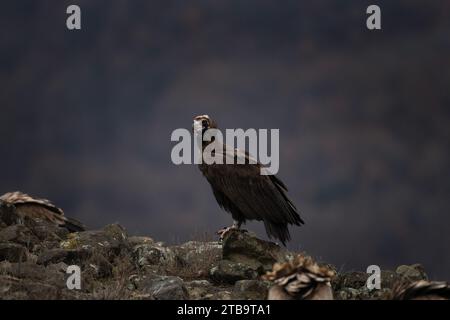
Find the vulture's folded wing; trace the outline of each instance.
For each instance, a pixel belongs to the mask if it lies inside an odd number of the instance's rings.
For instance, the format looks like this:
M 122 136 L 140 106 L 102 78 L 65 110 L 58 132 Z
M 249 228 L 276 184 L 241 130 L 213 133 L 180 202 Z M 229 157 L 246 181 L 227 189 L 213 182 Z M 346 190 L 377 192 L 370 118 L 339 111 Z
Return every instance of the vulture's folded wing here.
M 260 163 L 250 164 L 250 155 L 236 149 L 224 148 L 223 156 L 224 158 L 224 164 L 212 164 L 204 167 L 203 172 L 213 188 L 214 194 L 221 207 L 228 211 L 232 211 L 233 207 L 237 207 L 245 219 L 264 221 L 269 236 L 278 238 L 277 229 L 288 224 L 301 225 L 303 222 L 298 213 L 296 208 L 286 195 L 286 188 L 282 182 L 273 175 L 261 175 L 261 169 L 265 169 Z M 225 164 L 227 159 L 233 158 L 233 164 Z M 238 159 L 245 160 L 245 164 L 238 164 Z M 281 238 L 280 240 L 290 240 Z

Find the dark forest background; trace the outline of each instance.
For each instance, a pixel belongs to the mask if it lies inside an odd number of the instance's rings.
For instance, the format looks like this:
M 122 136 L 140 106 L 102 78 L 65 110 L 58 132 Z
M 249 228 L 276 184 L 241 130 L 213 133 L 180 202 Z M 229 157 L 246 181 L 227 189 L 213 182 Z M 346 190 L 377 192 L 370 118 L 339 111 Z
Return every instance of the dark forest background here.
M 377 1 L 270 1 L 266 0 L 192 1 L 93 1 L 3 0 L 0 15 L 0 166 L 0 193 L 16 190 L 51 199 L 71 216 L 94 228 L 118 221 L 134 234 L 144 234 L 169 242 L 182 242 L 231 224 L 231 217 L 219 209 L 207 183 L 194 165 L 175 166 L 170 162 L 171 132 L 180 127 L 190 128 L 193 116 L 206 113 L 215 118 L 222 128 L 280 128 L 280 177 L 285 181 L 306 222 L 305 227 L 292 229 L 291 249 L 302 250 L 346 270 L 364 269 L 372 263 L 390 269 L 400 264 L 422 263 L 433 279 L 450 280 L 450 2 L 415 0 Z M 82 8 L 82 31 L 70 31 L 65 28 L 66 7 L 76 3 Z M 366 7 L 377 3 L 382 9 L 382 31 L 366 30 Z M 252 223 L 247 227 L 264 237 L 263 225 Z

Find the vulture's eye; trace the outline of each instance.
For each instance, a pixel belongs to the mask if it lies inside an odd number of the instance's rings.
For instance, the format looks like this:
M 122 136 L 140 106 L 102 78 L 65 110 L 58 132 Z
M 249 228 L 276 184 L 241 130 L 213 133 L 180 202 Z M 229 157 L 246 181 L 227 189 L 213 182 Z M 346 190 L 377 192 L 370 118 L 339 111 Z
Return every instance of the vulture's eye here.
M 208 121 L 206 120 L 202 120 L 202 126 L 204 127 L 208 127 Z

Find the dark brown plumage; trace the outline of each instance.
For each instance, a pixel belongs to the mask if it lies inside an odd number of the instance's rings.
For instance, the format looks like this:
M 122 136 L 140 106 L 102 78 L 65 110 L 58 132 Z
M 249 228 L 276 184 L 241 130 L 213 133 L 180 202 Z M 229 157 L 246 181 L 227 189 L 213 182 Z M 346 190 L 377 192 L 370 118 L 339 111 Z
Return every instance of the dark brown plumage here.
M 72 232 L 82 231 L 86 229 L 81 223 L 73 219 L 65 217 L 63 210 L 55 206 L 48 200 L 34 198 L 26 194 L 17 191 L 4 194 L 5 195 L 0 196 L 0 201 L 7 205 L 14 206 L 17 214 L 23 218 L 28 217 L 34 219 L 39 219 L 44 220 L 65 228 Z
M 450 287 L 448 283 L 444 282 L 432 282 L 421 280 L 411 283 L 406 282 L 397 284 L 393 289 L 391 296 L 389 298 L 393 300 L 450 300 Z
M 226 164 L 225 160 L 220 164 L 200 164 L 199 168 L 210 184 L 219 206 L 231 214 L 234 221 L 233 228 L 240 228 L 241 224 L 249 220 L 263 221 L 268 236 L 279 240 L 284 244 L 290 240 L 288 225 L 300 225 L 304 223 L 300 217 L 295 206 L 286 194 L 288 188 L 274 175 L 261 175 L 261 170 L 265 168 L 259 163 L 254 164 L 250 163 L 251 156 L 247 153 L 222 144 L 223 148 L 218 148 L 224 159 L 231 156 L 234 160 L 234 164 Z M 194 117 L 194 130 L 199 130 L 203 133 L 212 128 L 217 128 L 216 123 L 206 115 Z M 238 164 L 237 158 L 245 159 L 245 164 Z M 210 142 L 203 142 L 204 149 Z

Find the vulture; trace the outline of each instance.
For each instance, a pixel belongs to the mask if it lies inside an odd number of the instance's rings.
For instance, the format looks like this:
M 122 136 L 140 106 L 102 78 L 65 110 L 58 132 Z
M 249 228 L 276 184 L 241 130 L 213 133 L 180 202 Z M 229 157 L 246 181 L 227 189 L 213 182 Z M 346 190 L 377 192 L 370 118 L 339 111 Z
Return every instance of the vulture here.
M 331 280 L 336 275 L 334 271 L 325 266 L 319 266 L 311 257 L 303 255 L 298 255 L 292 261 L 285 263 L 275 263 L 271 272 L 266 273 L 262 279 L 271 281 L 275 284 L 269 290 L 267 300 L 333 300 L 333 294 L 331 286 Z
M 400 283 L 394 286 L 390 299 L 395 300 L 450 300 L 450 285 L 446 282 L 431 282 L 423 280 L 419 280 L 411 283 Z
M 221 208 L 231 214 L 233 221 L 233 226 L 218 231 L 222 238 L 226 232 L 232 229 L 240 229 L 241 225 L 249 220 L 263 221 L 268 237 L 277 239 L 284 245 L 290 240 L 289 225 L 295 225 L 299 226 L 304 223 L 299 214 L 295 205 L 287 196 L 287 188 L 283 182 L 274 175 L 261 175 L 261 170 L 265 170 L 265 166 L 259 163 L 246 152 L 238 149 L 234 149 L 216 140 L 217 145 L 215 157 L 223 157 L 223 164 L 208 164 L 203 161 L 199 165 L 200 170 L 211 186 L 216 200 Z M 194 118 L 193 125 L 193 132 L 202 136 L 209 129 L 217 129 L 216 122 L 207 115 L 201 115 Z M 207 141 L 202 140 L 202 150 L 215 140 Z M 229 158 L 234 159 L 233 164 L 227 164 L 225 159 Z
M 79 222 L 73 219 L 71 219 L 65 216 L 63 210 L 55 206 L 48 200 L 44 199 L 34 198 L 24 193 L 16 191 L 7 193 L 0 196 L 0 204 L 14 207 L 16 212 L 22 219 L 26 217 L 33 219 L 40 219 L 65 228 L 72 232 L 84 231 L 85 227 Z

